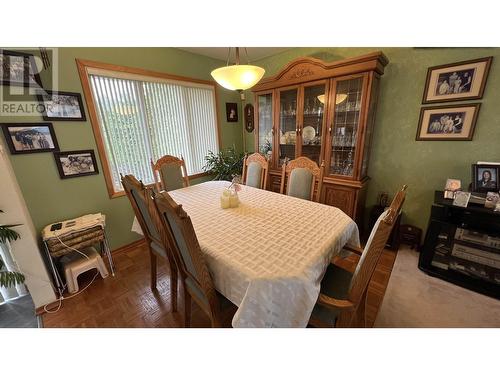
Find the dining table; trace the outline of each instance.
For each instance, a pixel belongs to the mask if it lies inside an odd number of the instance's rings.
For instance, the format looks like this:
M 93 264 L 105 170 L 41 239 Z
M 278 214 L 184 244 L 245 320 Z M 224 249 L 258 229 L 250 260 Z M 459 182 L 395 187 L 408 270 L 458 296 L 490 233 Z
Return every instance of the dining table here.
M 335 207 L 243 185 L 238 193 L 239 207 L 222 209 L 219 196 L 232 183 L 227 181 L 209 181 L 167 192 L 177 203 L 181 204 L 191 219 L 199 243 L 216 289 L 238 307 L 232 321 L 232 327 L 306 327 L 313 308 L 319 296 L 321 280 L 332 258 L 340 253 L 345 244 L 359 246 L 359 231 L 355 222 L 341 210 Z M 131 229 L 142 234 L 136 218 Z

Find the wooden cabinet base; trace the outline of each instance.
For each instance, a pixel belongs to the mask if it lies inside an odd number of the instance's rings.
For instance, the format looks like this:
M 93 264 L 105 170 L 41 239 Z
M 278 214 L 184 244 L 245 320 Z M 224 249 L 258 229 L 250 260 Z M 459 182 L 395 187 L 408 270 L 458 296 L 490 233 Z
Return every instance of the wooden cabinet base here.
M 363 216 L 365 204 L 367 187 L 366 182 L 361 184 L 361 186 L 352 186 L 349 184 L 345 184 L 341 182 L 334 183 L 325 181 L 323 185 L 323 195 L 321 201 L 319 202 L 339 208 L 356 221 L 361 232 L 362 232 L 363 222 Z
M 325 178 L 323 181 L 322 195 L 320 199 L 320 203 L 330 205 L 340 209 L 356 221 L 361 233 L 363 226 L 363 217 L 365 204 L 368 178 L 363 181 L 343 180 L 337 180 L 330 178 Z M 279 193 L 281 184 L 281 175 L 279 171 L 275 170 L 271 170 L 267 189 Z

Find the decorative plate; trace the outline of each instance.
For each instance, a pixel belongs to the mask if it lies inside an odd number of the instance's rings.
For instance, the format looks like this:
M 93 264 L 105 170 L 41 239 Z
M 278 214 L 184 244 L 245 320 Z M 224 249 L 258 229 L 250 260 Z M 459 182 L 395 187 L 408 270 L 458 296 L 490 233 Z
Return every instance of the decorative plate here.
M 304 127 L 302 132 L 303 138 L 303 140 L 309 142 L 313 141 L 316 135 L 316 133 L 315 129 L 311 126 L 307 126 L 305 127 Z

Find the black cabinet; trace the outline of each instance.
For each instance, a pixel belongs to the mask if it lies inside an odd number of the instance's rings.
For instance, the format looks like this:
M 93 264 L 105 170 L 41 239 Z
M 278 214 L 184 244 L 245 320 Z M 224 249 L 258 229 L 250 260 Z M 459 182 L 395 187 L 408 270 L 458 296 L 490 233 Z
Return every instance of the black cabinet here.
M 465 208 L 453 206 L 452 200 L 444 199 L 442 191 L 436 191 L 424 245 L 419 258 L 419 268 L 428 274 L 495 298 L 500 299 L 500 213 L 479 205 L 471 204 Z

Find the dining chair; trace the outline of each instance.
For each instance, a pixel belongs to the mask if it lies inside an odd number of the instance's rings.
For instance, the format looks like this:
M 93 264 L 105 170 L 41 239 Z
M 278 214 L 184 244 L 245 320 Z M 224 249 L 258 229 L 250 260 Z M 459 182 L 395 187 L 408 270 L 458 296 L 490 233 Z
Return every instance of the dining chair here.
M 266 189 L 267 183 L 267 179 L 269 170 L 269 166 L 268 161 L 264 156 L 257 152 L 250 155 L 245 155 L 243 162 L 243 167 L 242 180 L 245 185 L 261 189 Z
M 171 250 L 165 246 L 155 225 L 148 210 L 148 199 L 151 200 L 150 195 L 147 191 L 146 187 L 132 175 L 121 176 L 121 181 L 144 235 L 150 254 L 151 280 L 151 290 L 155 291 L 157 288 L 157 255 L 168 261 L 170 269 L 170 286 L 172 305 L 172 310 L 177 312 L 177 284 L 178 274 L 174 257 Z
M 397 192 L 389 208 L 380 215 L 372 230 L 364 249 L 347 246 L 343 248 L 360 256 L 353 273 L 332 263 L 330 263 L 322 280 L 320 294 L 309 320 L 309 325 L 320 327 L 366 327 L 366 318 L 365 309 L 368 286 L 376 266 L 389 237 L 405 199 L 407 186 L 405 185 Z
M 282 167 L 281 184 L 280 192 L 287 195 L 308 200 L 319 202 L 321 196 L 324 170 L 324 161 L 319 168 L 317 163 L 306 157 L 302 156 L 290 161 L 285 162 Z M 316 185 L 317 182 L 317 188 L 316 199 L 313 199 Z
M 156 187 L 158 192 L 164 190 L 169 191 L 178 189 L 189 186 L 189 180 L 185 164 L 183 157 L 179 158 L 169 155 L 165 155 L 156 161 L 156 164 L 151 158 L 151 165 L 153 172 Z
M 155 209 L 157 213 L 153 215 L 154 221 L 164 244 L 173 250 L 183 286 L 185 307 L 184 308 L 184 326 L 189 328 L 191 319 L 191 300 L 194 300 L 209 317 L 212 327 L 222 327 L 229 317 L 233 316 L 236 309 L 234 305 L 222 295 L 216 291 L 190 218 L 181 206 L 176 203 L 166 191 L 156 194 L 151 191 L 153 197 L 154 207 L 150 208 L 151 213 Z

